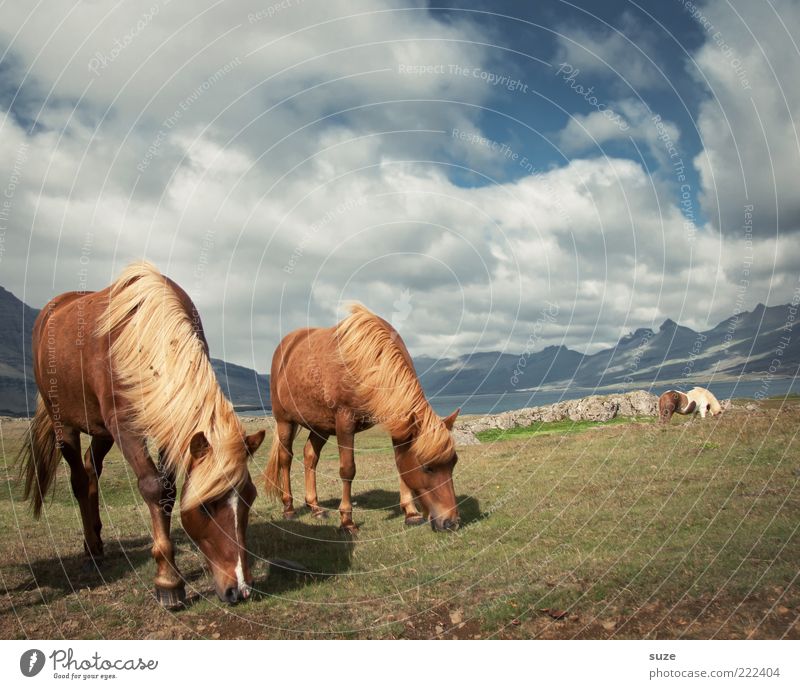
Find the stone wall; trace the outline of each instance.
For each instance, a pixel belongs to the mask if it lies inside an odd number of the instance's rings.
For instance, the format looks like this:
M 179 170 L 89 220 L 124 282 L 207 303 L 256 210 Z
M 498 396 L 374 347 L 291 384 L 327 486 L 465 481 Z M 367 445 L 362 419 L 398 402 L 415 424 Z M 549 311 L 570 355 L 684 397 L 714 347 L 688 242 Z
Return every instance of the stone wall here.
M 583 398 L 564 401 L 549 405 L 516 410 L 469 419 L 456 424 L 455 435 L 457 444 L 474 444 L 478 442 L 474 434 L 488 429 L 505 429 L 528 426 L 538 422 L 550 422 L 566 420 L 579 421 L 607 421 L 618 416 L 627 417 L 654 416 L 658 415 L 658 396 L 639 390 L 634 392 L 606 395 L 595 395 Z

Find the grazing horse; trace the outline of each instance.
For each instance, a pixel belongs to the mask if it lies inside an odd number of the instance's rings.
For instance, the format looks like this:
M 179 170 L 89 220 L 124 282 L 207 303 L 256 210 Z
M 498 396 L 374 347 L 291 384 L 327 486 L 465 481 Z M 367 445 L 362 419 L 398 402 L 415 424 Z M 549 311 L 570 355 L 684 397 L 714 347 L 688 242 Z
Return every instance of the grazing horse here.
M 695 414 L 699 413 L 703 419 L 709 412 L 713 417 L 723 412 L 723 406 L 711 392 L 703 388 L 695 387 L 687 393 L 671 390 L 664 393 L 659 397 L 659 415 L 662 423 L 669 423 L 674 412 L 684 415 Z
M 688 415 L 694 413 L 696 409 L 696 402 L 689 400 L 686 394 L 674 390 L 670 390 L 663 393 L 658 399 L 659 417 L 661 423 L 669 423 L 674 413 L 678 413 L 684 415 Z
M 338 441 L 343 495 L 339 509 L 342 529 L 351 533 L 359 531 L 352 519 L 351 486 L 356 470 L 354 459 L 354 435 L 377 424 L 383 425 L 390 433 L 400 480 L 400 503 L 408 525 L 424 523 L 427 517 L 434 530 L 454 530 L 460 525 L 452 477 L 457 458 L 451 432 L 458 410 L 443 420 L 434 412 L 427 401 L 404 343 L 391 325 L 362 306 L 354 305 L 350 315 L 336 326 L 328 328 L 299 329 L 290 333 L 282 340 L 273 356 L 270 383 L 271 401 L 276 427 L 265 479 L 267 491 L 283 500 L 283 518 L 295 518 L 290 479 L 292 444 L 300 425 L 311 431 L 304 449 L 305 501 L 317 518 L 326 514 L 317 502 L 316 469 L 322 447 L 330 436 L 335 434 Z M 415 497 L 421 503 L 424 516 L 416 512 Z
M 48 302 L 37 318 L 33 333 L 34 372 L 40 395 L 26 443 L 20 455 L 25 482 L 25 498 L 31 500 L 35 517 L 40 515 L 45 495 L 52 486 L 61 455 L 70 467 L 72 489 L 81 509 L 87 565 L 98 565 L 103 553 L 98 487 L 104 458 L 115 441 L 137 477 L 139 490 L 150 511 L 153 526 L 156 599 L 167 608 L 179 607 L 185 599 L 185 586 L 175 562 L 170 533 L 171 512 L 176 498 L 176 476 L 185 475 L 181 499 L 181 520 L 188 535 L 197 544 L 210 566 L 217 596 L 231 604 L 249 596 L 251 584 L 244 533 L 256 491 L 247 468 L 248 459 L 264 439 L 264 431 L 247 436 L 230 403 L 223 395 L 209 360 L 208 347 L 197 311 L 185 291 L 146 262 L 129 266 L 113 284 L 99 292 L 68 292 Z M 148 437 L 159 451 L 159 466 L 153 462 L 145 445 Z M 91 443 L 82 462 L 80 432 L 91 435 Z

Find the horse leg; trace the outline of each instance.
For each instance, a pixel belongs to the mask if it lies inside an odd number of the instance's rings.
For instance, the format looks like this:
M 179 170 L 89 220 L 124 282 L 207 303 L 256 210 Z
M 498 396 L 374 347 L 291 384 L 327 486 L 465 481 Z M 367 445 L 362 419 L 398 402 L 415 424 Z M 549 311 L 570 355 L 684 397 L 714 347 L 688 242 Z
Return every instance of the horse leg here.
M 175 493 L 174 480 L 160 474 L 148 453 L 143 438 L 122 429 L 118 424 L 114 424 L 116 442 L 137 476 L 139 490 L 150 512 L 153 529 L 153 546 L 151 552 L 156 563 L 157 571 L 154 579 L 156 596 L 159 603 L 169 609 L 181 607 L 185 599 L 185 584 L 174 560 L 174 550 L 170 537 L 170 519 Z
M 321 451 L 328 438 L 328 435 L 320 435 L 313 431 L 311 431 L 303 452 L 304 458 L 305 500 L 306 504 L 312 511 L 314 517 L 320 519 L 327 517 L 327 512 L 319 506 L 318 501 L 316 482 L 316 469 L 320 456 Z
M 400 485 L 400 505 L 404 513 L 406 526 L 414 526 L 424 524 L 426 520 L 417 510 L 413 493 L 401 476 L 399 479 Z
M 94 527 L 89 496 L 89 478 L 82 462 L 81 457 L 80 433 L 77 429 L 65 427 L 62 432 L 61 443 L 61 452 L 70 467 L 72 491 L 79 505 L 84 533 L 84 549 L 88 559 L 84 569 L 90 569 L 95 561 L 101 559 L 103 554 L 102 545 Z
M 113 439 L 109 436 L 93 436 L 90 444 L 84 456 L 84 467 L 88 480 L 88 496 L 92 525 L 102 554 L 103 548 L 101 535 L 102 525 L 99 508 L 99 488 L 98 484 L 103 468 L 103 460 L 113 445 Z
M 279 443 L 278 453 L 279 451 L 278 459 L 281 471 L 281 489 L 283 506 L 283 517 L 290 520 L 296 518 L 296 514 L 293 506 L 293 498 L 291 486 L 291 478 L 290 473 L 293 454 L 292 446 L 298 429 L 297 424 L 285 421 L 277 421 L 277 440 Z
M 336 432 L 340 458 L 340 477 L 343 483 L 343 495 L 339 508 L 341 520 L 340 529 L 353 534 L 358 534 L 358 529 L 352 519 L 352 505 L 351 494 L 352 482 L 355 476 L 356 470 L 354 458 L 354 432 L 349 426 L 341 425 L 337 422 Z
M 163 448 L 159 450 L 159 460 L 158 469 L 162 484 L 162 491 L 161 504 L 166 520 L 167 531 L 169 534 L 172 512 L 176 500 L 177 486 L 175 472 L 167 467 L 164 460 L 165 452 Z
M 170 571 L 176 576 L 166 580 L 173 583 L 177 579 L 180 585 L 177 589 L 168 587 L 166 591 L 159 591 L 157 582 L 157 596 L 160 603 L 168 608 L 177 608 L 182 607 L 185 597 L 183 581 L 174 559 L 174 552 L 170 538 L 171 520 L 177 492 L 177 485 L 175 471 L 167 468 L 164 460 L 165 451 L 162 447 L 159 451 L 158 471 L 161 483 L 161 497 L 159 501 L 160 509 L 158 515 L 161 525 L 161 530 L 166 535 L 169 557 L 165 558 L 163 567 L 159 562 L 160 571 Z M 154 546 L 154 557 L 157 557 Z

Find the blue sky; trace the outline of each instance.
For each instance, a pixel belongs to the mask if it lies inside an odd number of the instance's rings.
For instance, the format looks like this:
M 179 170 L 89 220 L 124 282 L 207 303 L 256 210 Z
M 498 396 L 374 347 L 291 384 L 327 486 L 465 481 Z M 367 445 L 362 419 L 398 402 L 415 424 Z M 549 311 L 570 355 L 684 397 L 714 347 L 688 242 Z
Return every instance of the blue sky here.
M 61 3 L 48 0 L 34 8 L 18 2 L 6 7 L 0 33 L 0 150 L 5 167 L 0 189 L 9 202 L 0 220 L 0 283 L 36 307 L 63 290 L 104 287 L 131 259 L 148 258 L 187 288 L 201 310 L 214 354 L 263 371 L 279 338 L 294 327 L 335 323 L 348 299 L 361 301 L 394 322 L 414 353 L 445 357 L 477 350 L 522 351 L 536 331 L 535 349 L 562 344 L 591 353 L 639 327 L 657 327 L 667 317 L 701 330 L 758 303 L 788 303 L 798 291 L 800 204 L 794 181 L 800 163 L 798 55 L 800 8 L 796 1 L 547 2 L 400 2 L 396 0 L 243 2 Z M 554 303 L 559 316 L 541 326 L 541 312 Z

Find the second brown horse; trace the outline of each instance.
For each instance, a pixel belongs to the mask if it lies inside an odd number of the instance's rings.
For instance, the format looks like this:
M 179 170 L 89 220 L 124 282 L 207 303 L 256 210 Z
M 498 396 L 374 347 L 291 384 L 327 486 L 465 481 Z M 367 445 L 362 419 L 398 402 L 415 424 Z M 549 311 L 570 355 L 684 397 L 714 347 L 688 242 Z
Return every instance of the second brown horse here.
M 451 530 L 459 527 L 459 518 L 452 478 L 457 456 L 451 432 L 458 410 L 443 420 L 434 412 L 427 401 L 404 343 L 391 325 L 362 306 L 356 304 L 348 318 L 332 328 L 310 328 L 293 331 L 282 340 L 273 357 L 270 382 L 271 400 L 276 427 L 270 457 L 265 474 L 267 491 L 282 498 L 284 518 L 295 518 L 290 479 L 292 444 L 300 425 L 311 431 L 304 449 L 305 501 L 316 517 L 326 513 L 318 504 L 316 485 L 316 469 L 322 448 L 330 436 L 335 434 L 338 440 L 343 496 L 340 506 L 341 528 L 352 533 L 358 530 L 352 519 L 351 485 L 355 476 L 354 435 L 377 424 L 383 425 L 391 435 L 400 481 L 400 503 L 408 525 L 424 523 L 426 516 L 434 530 Z M 416 511 L 415 497 L 421 504 L 425 517 Z

